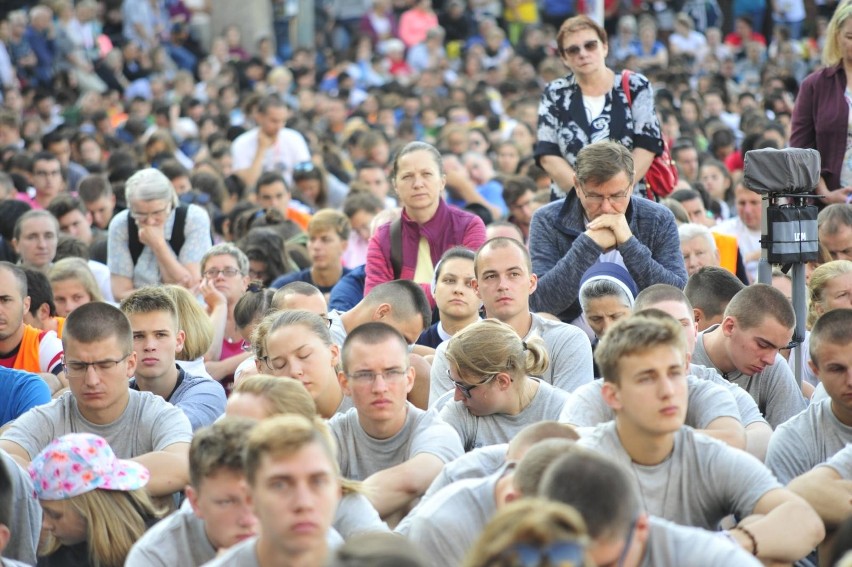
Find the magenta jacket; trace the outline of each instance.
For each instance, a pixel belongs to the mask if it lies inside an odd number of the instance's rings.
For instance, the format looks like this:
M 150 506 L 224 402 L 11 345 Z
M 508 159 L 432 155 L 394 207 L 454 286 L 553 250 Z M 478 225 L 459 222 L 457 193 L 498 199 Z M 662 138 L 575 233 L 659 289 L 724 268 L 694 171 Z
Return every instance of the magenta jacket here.
M 821 157 L 821 177 L 825 180 L 828 190 L 840 189 L 840 178 L 847 140 L 849 107 L 845 99 L 846 75 L 842 64 L 819 70 L 811 74 L 803 81 L 798 94 L 793 114 L 790 147 L 816 149 Z
M 462 245 L 475 251 L 485 242 L 486 232 L 483 221 L 475 215 L 448 205 L 441 200 L 434 216 L 423 225 L 419 225 L 407 216 L 403 208 L 402 219 L 402 267 L 400 279 L 414 279 L 419 242 L 422 235 L 429 243 L 433 265 L 436 265 L 444 252 L 453 246 Z M 391 261 L 390 229 L 391 223 L 386 223 L 378 228 L 369 243 L 367 255 L 366 269 L 365 296 L 377 285 L 394 279 L 393 269 Z M 434 302 L 429 283 L 422 287 L 434 308 Z

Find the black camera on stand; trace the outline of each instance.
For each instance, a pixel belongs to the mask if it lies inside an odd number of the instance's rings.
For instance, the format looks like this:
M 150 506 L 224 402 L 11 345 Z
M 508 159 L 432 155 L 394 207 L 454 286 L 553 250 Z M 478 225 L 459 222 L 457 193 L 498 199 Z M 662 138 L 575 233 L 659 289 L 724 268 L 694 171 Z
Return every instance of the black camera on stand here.
M 746 188 L 763 196 L 763 205 L 761 246 L 762 250 L 758 271 L 758 282 L 771 285 L 772 264 L 781 264 L 785 273 L 792 270 L 793 304 L 797 322 L 790 347 L 794 349 L 795 361 L 794 372 L 801 386 L 802 368 L 804 357 L 800 346 L 805 337 L 806 304 L 805 297 L 805 263 L 819 259 L 819 245 L 817 219 L 818 207 L 812 204 L 812 200 L 820 197 L 814 193 L 819 181 L 821 162 L 819 153 L 812 149 L 787 148 L 782 150 L 771 149 L 753 150 L 746 153 L 744 161 L 744 184 Z

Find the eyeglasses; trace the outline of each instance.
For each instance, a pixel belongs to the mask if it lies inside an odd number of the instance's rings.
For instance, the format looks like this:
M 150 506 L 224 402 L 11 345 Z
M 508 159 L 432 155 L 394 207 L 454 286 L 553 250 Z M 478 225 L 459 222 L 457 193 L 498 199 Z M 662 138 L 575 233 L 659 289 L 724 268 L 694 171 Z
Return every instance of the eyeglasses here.
M 471 399 L 472 396 L 471 391 L 477 387 L 484 385 L 492 381 L 498 374 L 494 374 L 475 384 L 471 385 L 460 382 L 455 380 L 450 373 L 449 368 L 447 371 L 447 375 L 449 379 L 461 392 L 466 399 Z
M 212 269 L 205 271 L 203 275 L 210 280 L 217 278 L 219 274 L 223 274 L 226 278 L 230 278 L 234 277 L 240 273 L 238 269 L 229 267 L 224 269 Z
M 582 185 L 578 184 L 578 187 L 585 197 L 588 202 L 595 204 L 601 204 L 606 200 L 613 204 L 621 203 L 630 197 L 631 189 L 633 188 L 629 188 L 622 192 L 612 195 L 606 196 L 594 193 L 587 193 Z
M 499 559 L 504 560 L 510 560 L 510 564 L 519 567 L 537 567 L 541 565 L 584 565 L 585 547 L 581 542 L 557 542 L 545 547 L 540 547 L 532 544 L 518 543 L 508 548 L 500 554 Z
M 576 57 L 583 49 L 587 52 L 593 52 L 597 50 L 599 44 L 599 40 L 590 40 L 585 42 L 581 45 L 573 45 L 562 49 L 561 52 L 564 56 Z
M 404 368 L 393 368 L 381 372 L 367 371 L 361 371 L 345 375 L 352 381 L 363 383 L 371 383 L 375 381 L 377 377 L 381 376 L 385 382 L 392 383 L 400 381 L 407 373 L 408 367 Z
M 72 377 L 80 377 L 86 375 L 90 366 L 93 367 L 98 374 L 109 372 L 129 357 L 131 353 L 129 353 L 117 360 L 101 360 L 92 362 L 72 361 L 67 361 L 63 355 L 62 360 L 63 364 L 67 376 Z
M 149 218 L 161 219 L 168 213 L 170 208 L 168 207 L 148 213 L 143 213 L 132 211 L 130 212 L 130 216 L 137 221 L 145 221 Z

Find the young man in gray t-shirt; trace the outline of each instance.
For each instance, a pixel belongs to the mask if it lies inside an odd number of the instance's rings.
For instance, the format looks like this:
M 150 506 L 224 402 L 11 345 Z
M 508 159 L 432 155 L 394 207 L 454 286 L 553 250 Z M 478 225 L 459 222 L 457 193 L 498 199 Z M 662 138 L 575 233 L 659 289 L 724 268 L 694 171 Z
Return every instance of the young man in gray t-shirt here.
M 795 315 L 789 302 L 781 292 L 765 284 L 754 284 L 738 292 L 727 306 L 722 323 L 712 327 L 700 334 L 694 350 L 692 359 L 694 363 L 714 368 L 726 379 L 742 387 L 751 394 L 769 424 L 775 428 L 806 408 L 807 402 L 788 365 L 778 351 L 788 346 L 795 324 Z
M 342 371 L 339 378 L 345 394 L 351 397 L 355 408 L 331 418 L 330 425 L 338 446 L 338 457 L 342 474 L 347 478 L 364 481 L 367 495 L 383 518 L 403 510 L 415 499 L 423 494 L 444 465 L 464 453 L 461 442 L 454 429 L 443 422 L 434 410 L 424 412 L 407 401 L 407 396 L 414 383 L 414 369 L 410 366 L 406 340 L 396 329 L 384 323 L 374 322 L 358 326 L 349 333 L 342 349 Z
M 68 433 L 85 432 L 94 433 L 106 438 L 118 458 L 135 460 L 150 469 L 151 478 L 145 489 L 153 496 L 167 496 L 183 489 L 188 481 L 188 452 L 192 434 L 190 423 L 182 411 L 150 393 L 130 390 L 128 379 L 134 375 L 138 360 L 133 348 L 132 332 L 128 319 L 117 307 L 101 302 L 93 302 L 77 308 L 67 317 L 63 333 L 64 361 L 70 390 L 49 404 L 33 408 L 18 418 L 0 438 L 0 446 L 22 464 L 27 464 L 52 440 Z
M 734 536 L 681 526 L 649 515 L 643 509 L 628 469 L 606 456 L 595 452 L 575 448 L 552 463 L 546 470 L 540 483 L 538 496 L 570 505 L 582 516 L 591 541 L 587 549 L 589 557 L 598 565 L 629 567 L 680 567 L 688 565 L 700 565 L 704 567 L 756 567 L 763 564 L 733 541 Z
M 852 309 L 836 309 L 821 316 L 813 327 L 810 337 L 810 365 L 824 387 L 828 397 L 818 402 L 814 402 L 805 410 L 777 428 L 769 445 L 766 463 L 783 484 L 824 462 L 852 442 L 852 389 L 849 376 L 852 369 Z
M 177 565 L 197 567 L 215 558 L 219 550 L 229 548 L 257 533 L 257 521 L 249 501 L 245 475 L 243 452 L 249 432 L 256 422 L 242 418 L 226 418 L 196 432 L 190 450 L 190 483 L 185 490 L 189 504 L 157 523 L 133 546 L 125 562 L 125 567 L 166 567 Z
M 530 311 L 530 297 L 536 289 L 537 277 L 533 274 L 529 253 L 522 243 L 506 237 L 498 237 L 488 241 L 477 253 L 474 265 L 475 275 L 474 286 L 485 307 L 486 317 L 499 320 L 513 327 L 522 340 L 536 334 L 544 340 L 551 363 L 542 375 L 537 377 L 559 389 L 570 392 L 593 379 L 591 344 L 584 332 L 575 326 L 545 318 Z M 431 371 L 429 406 L 434 408 L 439 400 L 446 401 L 442 396 L 455 388 L 447 375 L 446 343 L 437 349 Z
M 822 523 L 810 507 L 800 498 L 780 486 L 768 470 L 753 457 L 683 426 L 687 400 L 685 342 L 680 325 L 674 320 L 638 314 L 616 324 L 599 343 L 596 359 L 605 379 L 602 396 L 616 414 L 615 421 L 600 426 L 590 435 L 581 439 L 580 444 L 599 451 L 622 463 L 632 475 L 636 492 L 644 512 L 686 525 L 714 529 L 725 515 L 736 514 L 742 521 L 731 534 L 749 551 L 754 552 L 762 559 L 791 562 L 803 558 L 823 537 Z

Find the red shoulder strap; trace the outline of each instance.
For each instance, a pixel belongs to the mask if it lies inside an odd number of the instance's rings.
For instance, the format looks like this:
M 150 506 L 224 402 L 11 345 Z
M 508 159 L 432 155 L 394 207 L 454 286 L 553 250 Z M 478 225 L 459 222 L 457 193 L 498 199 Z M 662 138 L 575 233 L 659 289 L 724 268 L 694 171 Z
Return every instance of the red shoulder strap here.
M 630 71 L 626 69 L 622 71 L 622 88 L 626 95 L 629 106 L 632 106 L 632 97 L 629 86 Z

